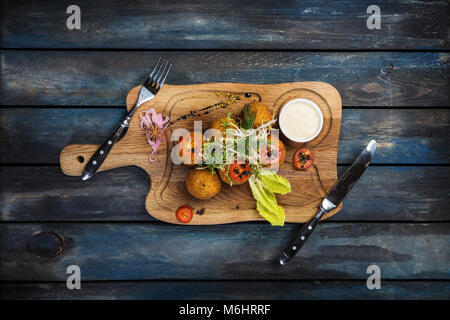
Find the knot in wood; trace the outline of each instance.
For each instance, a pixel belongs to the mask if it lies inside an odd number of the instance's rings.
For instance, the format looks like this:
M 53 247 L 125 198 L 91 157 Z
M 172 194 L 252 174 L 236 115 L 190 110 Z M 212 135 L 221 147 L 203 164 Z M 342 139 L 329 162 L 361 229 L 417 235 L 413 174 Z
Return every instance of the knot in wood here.
M 55 233 L 51 232 L 39 232 L 31 237 L 27 244 L 28 249 L 35 255 L 39 257 L 48 258 L 53 258 L 59 256 L 63 252 L 64 246 L 64 242 L 60 236 Z

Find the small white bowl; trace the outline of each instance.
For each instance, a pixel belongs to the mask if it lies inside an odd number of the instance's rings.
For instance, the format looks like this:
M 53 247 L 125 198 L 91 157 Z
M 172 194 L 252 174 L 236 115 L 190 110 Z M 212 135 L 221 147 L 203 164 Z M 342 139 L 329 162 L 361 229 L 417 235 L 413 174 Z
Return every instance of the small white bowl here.
M 279 123 L 280 129 L 285 136 L 289 139 L 295 142 L 303 143 L 308 142 L 312 140 L 318 136 L 321 131 L 323 127 L 323 114 L 319 107 L 312 101 L 305 99 L 293 99 L 295 100 L 291 100 L 284 105 L 281 109 L 279 116 Z M 312 136 L 305 140 L 299 139 L 292 136 L 287 133 L 285 128 L 283 128 L 283 124 L 281 120 L 283 114 L 287 109 L 286 107 L 297 102 L 301 102 L 310 106 L 315 110 L 319 117 L 319 126 L 317 130 Z

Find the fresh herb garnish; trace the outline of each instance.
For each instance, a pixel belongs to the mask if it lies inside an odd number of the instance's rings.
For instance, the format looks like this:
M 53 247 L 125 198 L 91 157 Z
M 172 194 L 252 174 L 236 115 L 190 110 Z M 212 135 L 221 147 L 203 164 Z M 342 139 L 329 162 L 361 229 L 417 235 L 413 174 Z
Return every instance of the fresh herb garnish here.
M 233 120 L 231 116 L 232 115 L 230 111 L 228 114 L 227 112 L 227 116 L 226 118 L 222 120 L 221 125 L 225 130 L 224 131 L 225 133 L 227 129 L 232 127 L 233 125 Z
M 213 174 L 217 168 L 219 170 L 225 168 L 225 151 L 223 147 L 219 142 L 213 141 L 205 141 L 203 144 L 203 159 L 202 163 L 199 168 L 202 169 L 209 169 Z M 220 159 L 219 163 L 215 160 L 219 160 Z
M 249 105 L 245 105 L 243 109 L 243 116 L 240 122 L 240 125 L 242 128 L 247 130 L 252 128 L 253 127 L 256 116 L 256 112 L 250 112 L 250 107 Z

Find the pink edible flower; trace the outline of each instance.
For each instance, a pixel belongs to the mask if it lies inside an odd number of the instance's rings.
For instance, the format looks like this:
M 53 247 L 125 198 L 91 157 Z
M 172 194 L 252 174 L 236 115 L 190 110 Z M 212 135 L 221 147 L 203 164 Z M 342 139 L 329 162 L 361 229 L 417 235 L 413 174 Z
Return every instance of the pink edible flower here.
M 152 150 L 152 152 L 149 158 L 150 161 L 153 162 L 157 159 L 157 150 L 162 142 L 163 134 L 169 120 L 167 116 L 163 119 L 162 113 L 157 113 L 152 107 L 149 110 L 141 112 L 140 117 L 140 128 L 145 131 L 147 140 Z

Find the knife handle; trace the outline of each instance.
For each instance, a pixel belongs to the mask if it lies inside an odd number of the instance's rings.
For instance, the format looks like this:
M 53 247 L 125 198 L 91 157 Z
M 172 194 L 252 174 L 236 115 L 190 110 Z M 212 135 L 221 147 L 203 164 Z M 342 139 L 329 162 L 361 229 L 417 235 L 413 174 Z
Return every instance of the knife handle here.
M 280 265 L 284 265 L 295 256 L 309 238 L 315 229 L 319 222 L 322 215 L 327 212 L 321 208 L 320 208 L 319 212 L 310 220 L 306 223 L 296 235 L 292 241 L 286 246 L 282 252 L 280 259 Z
M 131 118 L 129 114 L 122 119 L 120 125 L 105 141 L 97 150 L 92 156 L 86 165 L 83 171 L 82 176 L 82 180 L 87 180 L 95 174 L 102 164 L 114 145 L 124 133 L 127 129 Z

